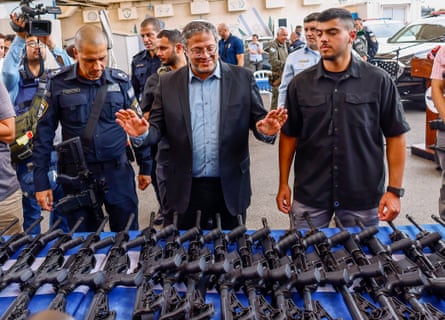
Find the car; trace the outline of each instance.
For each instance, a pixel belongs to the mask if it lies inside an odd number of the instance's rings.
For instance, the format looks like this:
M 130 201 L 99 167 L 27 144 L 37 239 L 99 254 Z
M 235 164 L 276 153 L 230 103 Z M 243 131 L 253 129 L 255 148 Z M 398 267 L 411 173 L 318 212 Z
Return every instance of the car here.
M 371 62 L 387 71 L 396 83 L 400 94 L 403 99 L 414 101 L 423 101 L 425 96 L 426 86 L 426 78 L 420 78 L 411 76 L 411 58 L 426 58 L 427 54 L 435 47 L 439 45 L 445 45 L 445 12 L 435 12 L 428 16 L 419 19 L 405 26 L 388 39 L 386 43 Z
M 388 38 L 395 34 L 400 29 L 405 26 L 404 22 L 400 20 L 394 20 L 386 18 L 380 19 L 368 19 L 364 20 L 363 24 L 364 28 L 367 28 L 368 30 L 373 32 L 376 37 L 379 44 L 379 51 L 377 52 L 382 52 L 382 48 L 383 51 Z

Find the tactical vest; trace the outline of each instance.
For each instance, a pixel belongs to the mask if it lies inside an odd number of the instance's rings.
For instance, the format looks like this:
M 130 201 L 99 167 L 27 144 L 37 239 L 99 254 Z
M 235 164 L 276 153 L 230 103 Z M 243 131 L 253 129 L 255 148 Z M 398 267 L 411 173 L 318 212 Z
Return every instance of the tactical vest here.
M 20 72 L 20 77 L 18 94 L 14 104 L 14 108 L 16 113 L 15 126 L 16 128 L 15 141 L 10 144 L 11 154 L 12 161 L 16 163 L 28 159 L 32 156 L 32 148 L 33 142 L 32 140 L 36 132 L 37 120 L 37 113 L 39 109 L 42 97 L 46 89 L 46 72 L 39 78 L 32 78 L 27 76 L 23 68 Z

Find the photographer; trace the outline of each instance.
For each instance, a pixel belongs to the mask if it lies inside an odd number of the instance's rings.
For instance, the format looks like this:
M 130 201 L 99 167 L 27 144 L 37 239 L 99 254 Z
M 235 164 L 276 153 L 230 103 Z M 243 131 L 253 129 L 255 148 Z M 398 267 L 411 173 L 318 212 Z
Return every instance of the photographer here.
M 17 116 L 16 121 L 16 139 L 11 145 L 11 154 L 23 195 L 22 201 L 23 205 L 24 230 L 41 217 L 41 209 L 36 201 L 33 180 L 33 167 L 32 156 L 33 136 L 35 135 L 36 115 L 40 106 L 38 94 L 39 83 L 45 87 L 47 71 L 45 64 L 47 56 L 46 52 L 48 48 L 57 62 L 61 65 L 71 64 L 71 60 L 64 50 L 57 47 L 50 35 L 37 37 L 28 33 L 26 17 L 13 12 L 10 17 L 16 30 L 23 30 L 17 32 L 5 60 L 2 72 L 4 84 L 8 91 Z M 63 197 L 62 188 L 55 182 L 56 172 L 56 153 L 52 152 L 49 175 L 56 202 Z M 51 211 L 50 218 L 50 226 L 60 216 L 57 212 Z M 35 233 L 40 233 L 40 224 L 31 231 Z M 68 232 L 68 226 L 65 221 L 61 227 Z

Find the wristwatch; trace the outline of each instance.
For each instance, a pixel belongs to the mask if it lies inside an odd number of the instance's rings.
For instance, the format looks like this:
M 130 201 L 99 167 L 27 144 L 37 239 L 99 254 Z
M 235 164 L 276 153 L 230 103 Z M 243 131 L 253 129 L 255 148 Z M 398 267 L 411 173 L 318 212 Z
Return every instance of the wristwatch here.
M 403 197 L 405 190 L 402 188 L 398 188 L 390 186 L 388 186 L 386 190 L 387 192 L 391 192 L 392 193 L 398 197 L 400 198 Z

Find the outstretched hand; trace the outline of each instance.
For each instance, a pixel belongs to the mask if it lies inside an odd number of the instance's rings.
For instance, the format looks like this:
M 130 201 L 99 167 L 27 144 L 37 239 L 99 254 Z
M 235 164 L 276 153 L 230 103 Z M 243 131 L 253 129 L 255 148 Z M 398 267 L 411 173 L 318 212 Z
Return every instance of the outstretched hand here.
M 271 110 L 264 119 L 260 120 L 256 123 L 257 130 L 261 133 L 265 135 L 272 136 L 277 134 L 286 121 L 288 117 L 287 113 L 287 109 L 281 107 L 275 110 Z
M 137 114 L 133 110 L 129 109 L 122 109 L 115 113 L 116 117 L 116 122 L 125 130 L 127 134 L 133 137 L 139 136 L 143 134 L 148 130 L 149 124 L 145 118 L 139 118 Z

